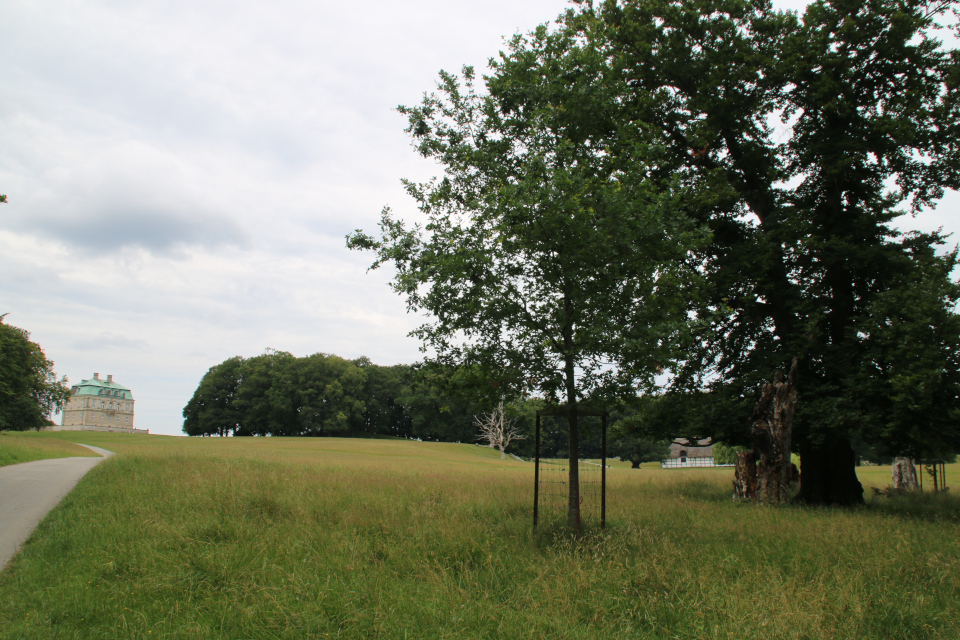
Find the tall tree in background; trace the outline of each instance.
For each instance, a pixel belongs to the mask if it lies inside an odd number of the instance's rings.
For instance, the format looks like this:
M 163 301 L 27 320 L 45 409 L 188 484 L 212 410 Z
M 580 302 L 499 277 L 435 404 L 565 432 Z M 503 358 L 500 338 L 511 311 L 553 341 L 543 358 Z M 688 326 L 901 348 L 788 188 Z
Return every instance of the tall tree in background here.
M 683 192 L 660 183 L 651 168 L 650 151 L 656 139 L 632 138 L 611 149 L 605 141 L 621 123 L 613 87 L 603 80 L 603 55 L 565 32 L 541 28 L 528 37 L 516 37 L 477 92 L 473 70 L 465 67 L 462 79 L 441 71 L 438 93 L 428 95 L 418 107 L 401 107 L 418 153 L 441 164 L 445 176 L 424 184 L 405 183 L 428 222 L 408 227 L 384 210 L 378 239 L 358 231 L 348 238 L 348 247 L 374 251 L 373 269 L 389 262 L 397 269 L 392 285 L 413 310 L 427 311 L 433 319 L 416 330 L 430 362 L 474 372 L 476 385 L 491 398 L 516 396 L 525 388 L 568 407 L 570 469 L 568 519 L 571 529 L 580 529 L 577 404 L 636 396 L 638 390 L 653 387 L 657 373 L 674 359 L 679 334 L 686 326 L 683 285 L 689 276 L 683 262 L 702 234 L 675 213 Z
M 7 314 L 1 314 L 0 319 L 0 430 L 18 430 L 39 429 L 47 425 L 51 413 L 60 412 L 69 394 L 66 376 L 58 379 L 53 369 L 54 363 L 47 359 L 40 345 L 30 340 L 30 333 L 24 329 L 5 324 L 4 319 Z
M 700 257 L 709 287 L 696 306 L 697 317 L 711 325 L 677 379 L 693 388 L 707 385 L 722 402 L 753 406 L 763 380 L 798 356 L 801 364 L 795 435 L 803 463 L 800 499 L 813 503 L 849 504 L 863 501 L 849 438 L 858 433 L 911 451 L 933 438 L 952 448 L 960 445 L 956 416 L 958 408 L 956 290 L 949 277 L 955 258 L 936 255 L 939 234 L 899 234 L 890 225 L 900 214 L 932 206 L 946 187 L 960 188 L 960 57 L 933 39 L 934 20 L 944 16 L 952 3 L 911 0 L 822 0 L 809 4 L 803 17 L 771 10 L 770 2 L 741 0 L 610 0 L 569 12 L 566 17 L 605 57 L 614 86 L 627 88 L 615 98 L 635 130 L 614 130 L 615 135 L 654 136 L 664 144 L 659 166 L 703 198 L 685 203 L 687 215 L 710 228 L 713 240 Z
M 241 421 L 241 413 L 237 406 L 237 393 L 242 380 L 245 361 L 240 357 L 234 357 L 210 368 L 201 380 L 191 399 L 183 410 L 184 423 L 183 432 L 190 436 L 209 435 L 229 436 L 239 429 Z

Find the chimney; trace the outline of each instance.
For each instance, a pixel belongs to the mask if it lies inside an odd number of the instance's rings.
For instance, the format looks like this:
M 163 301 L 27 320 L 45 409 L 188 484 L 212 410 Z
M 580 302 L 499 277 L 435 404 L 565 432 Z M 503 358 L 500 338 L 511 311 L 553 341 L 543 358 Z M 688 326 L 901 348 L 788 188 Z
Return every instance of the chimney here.
M 93 375 L 94 380 L 99 380 L 99 373 L 95 372 Z
M 108 374 L 107 378 L 107 382 L 110 383 L 114 382 L 113 381 L 113 377 L 112 374 Z

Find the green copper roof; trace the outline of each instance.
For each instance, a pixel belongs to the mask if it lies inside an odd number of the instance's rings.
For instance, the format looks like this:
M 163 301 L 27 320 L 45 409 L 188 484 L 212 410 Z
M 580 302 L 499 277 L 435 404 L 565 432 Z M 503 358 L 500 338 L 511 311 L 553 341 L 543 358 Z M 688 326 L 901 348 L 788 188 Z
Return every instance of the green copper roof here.
M 96 378 L 82 380 L 79 384 L 74 385 L 71 389 L 73 395 L 100 396 L 114 397 L 128 399 L 132 399 L 132 394 L 129 389 L 111 380 L 104 380 Z

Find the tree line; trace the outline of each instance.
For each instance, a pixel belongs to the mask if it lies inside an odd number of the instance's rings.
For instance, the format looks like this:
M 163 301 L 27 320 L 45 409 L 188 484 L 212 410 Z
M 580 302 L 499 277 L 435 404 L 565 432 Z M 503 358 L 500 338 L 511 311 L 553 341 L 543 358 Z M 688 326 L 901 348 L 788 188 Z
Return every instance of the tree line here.
M 299 358 L 287 352 L 271 351 L 254 357 L 232 357 L 212 367 L 205 374 L 183 411 L 183 432 L 192 436 L 274 436 L 391 437 L 434 441 L 476 443 L 480 439 L 475 417 L 490 409 L 481 398 L 472 397 L 455 388 L 459 372 L 414 364 L 378 365 L 363 357 L 352 360 L 322 352 Z M 635 412 L 626 408 L 611 415 L 608 454 L 638 463 L 663 459 L 667 455 L 668 443 L 635 437 L 624 426 Z M 545 405 L 542 399 L 520 398 L 506 404 L 506 412 L 523 438 L 510 445 L 510 452 L 527 458 L 534 454 L 535 413 Z M 567 425 L 562 420 L 544 423 L 540 453 L 545 457 L 560 457 L 568 455 Z M 586 434 L 579 451 L 581 457 L 601 457 L 601 434 L 598 421 L 586 424 Z
M 380 366 L 363 357 L 351 360 L 330 354 L 318 353 L 303 357 L 280 351 L 269 351 L 254 357 L 232 357 L 209 369 L 183 411 L 183 431 L 189 435 L 252 436 L 389 436 L 427 440 L 468 441 L 473 437 L 472 415 L 464 405 L 464 401 L 442 392 L 428 375 L 419 375 L 411 365 Z

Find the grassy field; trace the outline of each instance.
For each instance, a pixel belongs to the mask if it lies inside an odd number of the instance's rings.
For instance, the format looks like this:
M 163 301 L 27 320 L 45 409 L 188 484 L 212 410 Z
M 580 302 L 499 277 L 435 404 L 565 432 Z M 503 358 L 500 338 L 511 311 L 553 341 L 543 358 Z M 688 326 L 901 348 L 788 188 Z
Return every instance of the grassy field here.
M 20 432 L 0 431 L 0 466 L 51 458 L 76 457 L 89 457 L 98 455 L 90 450 L 75 444 L 60 439 L 39 437 L 40 434 L 33 432 L 26 433 Z
M 14 562 L 0 576 L 0 638 L 623 638 L 828 639 L 843 638 L 959 638 L 960 626 L 960 500 L 949 495 L 874 499 L 863 509 L 762 508 L 731 503 L 731 469 L 610 469 L 608 531 L 591 530 L 577 541 L 549 522 L 534 536 L 529 525 L 533 467 L 474 445 L 335 439 L 182 439 L 157 436 L 74 433 L 71 438 L 119 453 L 96 467 L 43 523 Z M 861 468 L 865 486 L 886 486 L 889 468 Z M 957 490 L 960 468 L 952 464 L 948 481 Z

